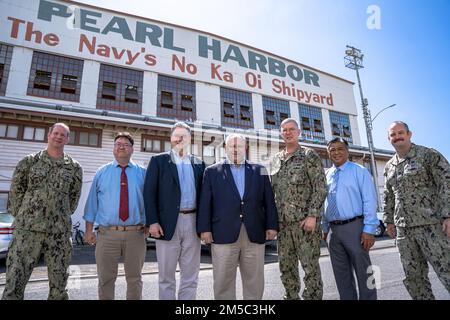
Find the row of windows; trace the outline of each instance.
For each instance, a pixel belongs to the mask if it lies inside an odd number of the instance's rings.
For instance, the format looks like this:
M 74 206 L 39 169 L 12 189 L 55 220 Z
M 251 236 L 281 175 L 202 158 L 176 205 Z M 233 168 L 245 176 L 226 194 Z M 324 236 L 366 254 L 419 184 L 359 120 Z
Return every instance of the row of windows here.
M 4 121 L 0 122 L 0 139 L 19 140 L 24 141 L 47 142 L 48 126 L 29 123 L 22 123 L 15 121 Z M 215 136 L 207 133 L 203 133 L 202 141 L 195 141 L 193 136 L 191 147 L 191 153 L 203 159 L 208 165 L 225 158 L 225 153 L 223 143 L 223 136 L 219 134 Z M 101 148 L 102 133 L 102 129 L 94 129 L 70 127 L 69 145 L 93 147 Z M 141 144 L 141 152 L 159 153 L 171 150 L 170 137 L 170 132 L 168 131 L 163 135 L 142 135 Z M 250 149 L 256 151 L 260 158 L 258 161 L 263 162 L 268 161 L 273 155 L 284 147 L 283 143 L 272 145 L 267 141 L 248 140 L 247 159 L 249 156 Z M 328 158 L 322 158 L 325 169 L 331 167 L 332 163 Z M 366 162 L 363 164 L 371 171 L 370 163 Z
M 325 135 L 323 125 L 322 113 L 320 108 L 301 104 L 299 104 L 300 124 L 302 131 L 302 138 L 306 140 L 325 142 Z M 333 111 L 329 111 L 331 125 L 333 138 L 337 137 L 341 137 L 348 141 L 350 144 L 353 143 L 352 135 L 351 133 L 349 115 Z
M 84 61 L 35 51 L 33 55 L 32 65 L 29 79 L 28 94 L 38 96 L 74 101 L 79 101 Z M 122 112 L 141 114 L 142 108 L 143 72 L 120 67 L 101 64 L 100 69 L 97 96 L 97 108 Z M 195 121 L 196 117 L 196 90 L 194 81 L 158 75 L 157 116 L 174 119 Z M 251 93 L 221 87 L 220 91 L 221 107 L 221 121 L 223 126 L 246 129 L 254 127 L 252 97 Z M 299 104 L 300 123 L 303 134 L 302 138 L 306 140 L 325 142 L 325 136 L 321 108 Z M 278 129 L 282 121 L 290 116 L 289 101 L 263 96 L 264 123 L 265 129 Z M 336 112 L 330 111 L 330 120 L 333 137 L 342 137 L 352 143 L 352 137 L 348 115 Z M 6 85 L 4 78 L 12 50 L 12 46 L 0 45 L 0 85 Z
M 46 143 L 49 127 L 45 125 L 41 125 L 32 123 L 24 123 L 12 120 L 2 120 L 0 123 L 0 139 L 39 142 Z M 197 141 L 194 135 L 191 146 L 191 153 L 202 158 L 206 163 L 211 164 L 215 163 L 216 161 L 225 157 L 223 135 L 204 133 L 202 137 L 202 141 Z M 69 145 L 83 146 L 100 148 L 102 139 L 102 129 L 94 129 L 70 127 Z M 159 153 L 171 150 L 170 137 L 170 132 L 168 131 L 162 135 L 142 135 L 141 144 L 141 152 Z M 257 142 L 253 141 L 249 141 L 264 153 L 276 152 L 280 149 L 274 150 L 270 150 L 270 142 L 268 146 L 266 141 Z
M 14 122 L 0 122 L 0 138 L 4 139 L 26 141 L 43 142 L 47 142 L 48 126 L 31 124 L 25 124 Z M 96 147 L 101 147 L 101 129 L 76 128 L 72 127 L 70 128 L 69 145 Z

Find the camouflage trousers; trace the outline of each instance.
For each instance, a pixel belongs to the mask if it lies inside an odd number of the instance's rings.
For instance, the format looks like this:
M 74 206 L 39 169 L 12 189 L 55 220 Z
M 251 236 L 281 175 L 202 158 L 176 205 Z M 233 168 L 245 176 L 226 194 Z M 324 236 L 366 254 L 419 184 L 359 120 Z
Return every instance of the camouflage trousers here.
M 427 261 L 431 264 L 438 277 L 450 294 L 450 239 L 443 233 L 441 224 L 430 225 L 408 228 L 397 227 L 397 244 L 405 275 L 404 283 L 407 290 L 413 299 L 418 300 L 433 300 L 435 299 L 428 276 L 429 269 Z
M 39 260 L 42 253 L 48 270 L 49 288 L 48 300 L 66 300 L 69 298 L 66 288 L 68 277 L 68 269 L 71 259 L 72 247 L 70 239 L 70 235 L 62 234 L 51 234 L 15 229 L 13 235 L 13 239 L 10 244 L 6 264 L 6 283 L 2 298 L 4 300 L 23 300 L 25 288 L 33 270 Z
M 278 249 L 279 263 L 281 275 L 281 280 L 284 286 L 286 292 L 285 299 L 299 299 L 300 284 L 299 267 L 299 259 L 305 274 L 304 278 L 305 288 L 301 296 L 305 300 L 321 300 L 323 295 L 323 287 L 319 262 L 321 234 L 319 221 L 316 225 L 316 230 L 312 233 L 307 232 L 300 228 L 298 224 L 287 226 L 280 225 L 280 231 L 278 234 Z

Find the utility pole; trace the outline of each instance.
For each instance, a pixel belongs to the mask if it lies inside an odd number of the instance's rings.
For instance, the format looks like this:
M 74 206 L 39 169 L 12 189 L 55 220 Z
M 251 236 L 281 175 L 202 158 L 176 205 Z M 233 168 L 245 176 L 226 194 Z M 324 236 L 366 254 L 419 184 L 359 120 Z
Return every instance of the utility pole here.
M 379 194 L 378 177 L 376 165 L 375 161 L 373 140 L 372 135 L 372 120 L 370 110 L 368 107 L 368 100 L 364 98 L 359 73 L 359 69 L 363 67 L 362 61 L 364 56 L 360 50 L 354 47 L 346 45 L 347 49 L 345 52 L 346 55 L 344 59 L 345 61 L 345 66 L 356 71 L 357 78 L 361 100 L 361 104 L 363 112 L 363 116 L 365 123 L 367 136 L 367 140 L 370 153 L 371 163 L 371 169 L 375 187 L 377 198 L 378 210 L 381 210 L 382 206 Z

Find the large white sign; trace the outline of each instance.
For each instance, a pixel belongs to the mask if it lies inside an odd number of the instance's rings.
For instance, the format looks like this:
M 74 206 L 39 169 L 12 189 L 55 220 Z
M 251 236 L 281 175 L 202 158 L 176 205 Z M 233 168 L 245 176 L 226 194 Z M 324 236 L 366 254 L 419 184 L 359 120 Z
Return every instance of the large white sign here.
M 170 75 L 258 93 L 356 115 L 352 83 L 311 69 L 294 62 L 206 33 L 150 20 L 116 13 L 72 2 L 39 0 L 35 1 L 23 0 L 0 0 L 0 41 L 44 51 L 56 53 Z

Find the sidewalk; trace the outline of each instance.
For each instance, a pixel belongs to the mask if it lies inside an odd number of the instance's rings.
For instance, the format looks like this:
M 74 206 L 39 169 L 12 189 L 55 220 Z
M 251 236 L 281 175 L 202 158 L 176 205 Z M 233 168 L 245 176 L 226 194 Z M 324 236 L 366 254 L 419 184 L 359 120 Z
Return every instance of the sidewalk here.
M 69 272 L 71 277 L 92 278 L 97 278 L 97 267 L 95 261 L 95 246 L 74 246 L 72 260 Z M 150 274 L 158 272 L 155 249 L 153 245 L 148 245 L 146 256 L 142 272 L 144 274 Z M 30 282 L 35 282 L 48 281 L 47 272 L 47 268 L 41 260 L 39 265 L 35 268 L 30 278 Z M 377 250 L 396 246 L 393 239 L 382 238 L 377 240 L 371 250 Z M 272 248 L 266 248 L 266 263 L 277 263 L 278 261 L 277 251 Z M 200 269 L 212 269 L 211 258 L 204 250 L 202 253 Z M 0 272 L 0 286 L 5 285 L 5 267 L 3 262 Z M 324 244 L 321 248 L 321 257 L 328 257 L 329 253 L 327 248 Z M 123 263 L 119 263 L 118 277 L 125 275 Z

